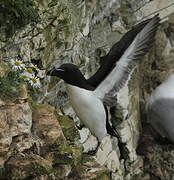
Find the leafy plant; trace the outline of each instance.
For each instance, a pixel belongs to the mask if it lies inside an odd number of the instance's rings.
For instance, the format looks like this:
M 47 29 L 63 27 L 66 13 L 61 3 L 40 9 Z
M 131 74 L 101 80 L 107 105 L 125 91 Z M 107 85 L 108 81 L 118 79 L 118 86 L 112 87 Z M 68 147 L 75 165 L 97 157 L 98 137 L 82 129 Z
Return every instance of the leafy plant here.
M 10 99 L 14 99 L 14 98 L 19 96 L 20 94 L 20 86 L 22 82 L 23 84 L 23 79 L 19 80 L 18 75 L 18 73 L 13 71 L 9 72 L 9 73 L 7 77 L 0 77 L 0 99 L 5 100 Z
M 21 59 L 18 57 L 14 57 L 16 58 L 12 58 L 7 61 L 9 66 L 11 69 L 7 76 L 1 77 L 0 78 L 0 99 L 6 100 L 7 99 L 13 99 L 19 96 L 20 95 L 21 83 L 27 83 L 30 90 L 35 96 L 39 93 L 39 91 L 38 89 L 41 85 L 39 77 L 37 76 L 40 70 L 30 62 L 25 62 Z

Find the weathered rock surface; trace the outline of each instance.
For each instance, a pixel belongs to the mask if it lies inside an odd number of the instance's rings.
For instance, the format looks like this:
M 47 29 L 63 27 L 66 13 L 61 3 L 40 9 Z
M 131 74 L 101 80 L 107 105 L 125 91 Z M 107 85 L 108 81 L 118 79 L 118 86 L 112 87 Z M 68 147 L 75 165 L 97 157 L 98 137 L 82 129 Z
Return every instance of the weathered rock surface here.
M 87 77 L 93 74 L 98 67 L 99 57 L 105 55 L 113 44 L 133 25 L 144 18 L 151 17 L 155 12 L 159 12 L 163 22 L 157 35 L 157 41 L 151 51 L 145 58 L 143 63 L 136 69 L 127 85 L 117 94 L 118 105 L 110 110 L 112 123 L 115 126 L 120 137 L 119 139 L 107 137 L 103 139 L 101 146 L 96 155 L 95 159 L 84 156 L 80 144 L 84 146 L 84 152 L 96 147 L 97 143 L 95 138 L 91 136 L 88 130 L 84 129 L 78 133 L 73 121 L 59 111 L 45 104 L 48 103 L 59 109 L 64 113 L 72 118 L 78 123 L 78 120 L 68 103 L 68 99 L 63 83 L 55 78 L 51 79 L 45 78 L 42 79 L 42 87 L 39 93 L 35 95 L 35 102 L 29 103 L 29 97 L 27 91 L 23 90 L 23 94 L 14 93 L 17 97 L 5 101 L 0 93 L 0 132 L 1 136 L 0 145 L 0 149 L 1 155 L 0 162 L 2 169 L 0 173 L 1 177 L 4 178 L 4 173 L 8 174 L 8 179 L 86 179 L 102 179 L 127 180 L 142 179 L 146 180 L 165 179 L 169 180 L 173 178 L 172 172 L 173 162 L 173 149 L 168 145 L 159 145 L 152 137 L 154 136 L 149 131 L 150 125 L 146 122 L 145 111 L 145 106 L 148 96 L 157 85 L 163 81 L 173 67 L 173 54 L 174 34 L 173 21 L 174 5 L 172 0 L 142 0 L 134 0 L 86 1 L 78 0 L 74 1 L 60 0 L 45 0 L 41 1 L 35 0 L 29 4 L 26 10 L 25 0 L 16 0 L 16 4 L 7 7 L 8 0 L 0 3 L 0 7 L 10 10 L 12 8 L 11 12 L 9 16 L 5 16 L 0 13 L 0 22 L 6 17 L 0 29 L 0 60 L 7 60 L 12 57 L 19 56 L 25 61 L 29 61 L 35 64 L 41 69 L 47 69 L 55 65 L 59 65 L 66 62 L 72 62 L 76 64 Z M 4 68 L 4 63 L 0 61 L 0 77 L 6 76 L 9 70 Z M 15 25 L 7 23 L 12 17 L 18 18 Z M 29 21 L 25 21 L 28 13 Z M 13 29 L 8 33 L 9 27 Z M 19 20 L 24 17 L 23 21 Z M 21 7 L 18 6 L 22 2 Z
M 54 108 L 48 105 L 37 104 L 33 104 L 32 106 L 33 110 L 33 125 L 32 130 L 39 138 L 44 140 L 44 144 L 51 145 L 55 143 L 58 139 L 59 137 L 59 141 L 64 140 L 65 140 L 62 130 L 58 121 L 55 113 L 52 113 L 56 110 Z
M 21 93 L 21 97 L 18 97 L 14 103 L 11 99 L 7 102 L 1 101 L 0 108 L 0 138 L 0 155 L 1 153 L 0 162 L 1 171 L 0 175 L 0 179 L 76 179 L 93 179 L 98 178 L 109 179 L 110 175 L 110 171 L 95 162 L 95 160 L 89 157 L 82 156 L 82 148 L 74 144 L 75 137 L 78 138 L 79 136 L 74 124 L 68 117 L 62 115 L 60 111 L 56 111 L 54 107 L 45 104 L 29 103 L 29 99 L 26 91 Z M 66 131 L 70 132 L 74 129 L 74 135 L 66 133 Z
M 13 141 L 17 138 L 21 137 L 21 140 L 29 134 L 31 129 L 32 123 L 32 113 L 29 105 L 28 102 L 25 102 L 28 98 L 25 93 L 27 88 L 23 87 L 23 91 L 21 92 L 21 96 L 16 99 L 15 98 L 15 102 L 9 101 L 0 101 L 0 142 L 1 148 L 0 146 L 1 156 L 1 163 L 0 165 L 3 167 L 4 163 L 15 150 L 20 151 L 25 149 L 25 146 L 29 148 L 31 147 L 31 142 L 21 142 L 21 146 L 19 148 L 17 144 L 15 145 L 14 146 Z

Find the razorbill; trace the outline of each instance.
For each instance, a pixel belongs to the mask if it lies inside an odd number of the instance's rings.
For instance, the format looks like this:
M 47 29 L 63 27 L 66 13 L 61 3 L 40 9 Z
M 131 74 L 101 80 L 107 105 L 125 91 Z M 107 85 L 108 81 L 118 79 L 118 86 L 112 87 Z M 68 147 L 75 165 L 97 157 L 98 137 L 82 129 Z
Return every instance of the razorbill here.
M 107 112 L 105 106 L 112 106 L 114 102 L 114 98 L 116 94 L 123 86 L 127 80 L 131 71 L 132 71 L 139 60 L 147 53 L 149 49 L 152 45 L 154 41 L 155 34 L 159 25 L 160 18 L 157 15 L 152 18 L 142 22 L 142 23 L 136 25 L 122 37 L 120 41 L 113 45 L 109 52 L 106 56 L 102 57 L 101 56 L 100 67 L 94 75 L 88 79 L 86 79 L 76 65 L 72 64 L 64 64 L 57 68 L 55 67 L 46 73 L 50 76 L 56 76 L 62 79 L 66 82 L 67 86 L 67 91 L 70 98 L 70 102 L 73 108 L 80 120 L 82 125 L 88 128 L 93 135 L 101 142 L 104 137 L 109 134 L 112 135 L 114 134 L 111 127 L 108 122 Z
M 148 101 L 147 106 L 147 116 L 148 120 L 150 123 L 154 128 L 162 137 L 167 138 L 173 143 L 174 143 L 174 74 L 171 74 L 162 84 L 157 87 L 151 95 Z

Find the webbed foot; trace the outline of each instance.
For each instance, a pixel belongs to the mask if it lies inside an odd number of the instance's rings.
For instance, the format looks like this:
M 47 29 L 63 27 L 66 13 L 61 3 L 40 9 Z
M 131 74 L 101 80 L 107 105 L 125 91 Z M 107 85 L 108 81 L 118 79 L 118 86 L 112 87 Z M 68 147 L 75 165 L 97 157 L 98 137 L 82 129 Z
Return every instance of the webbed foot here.
M 99 148 L 100 144 L 99 140 L 97 146 L 95 149 L 96 150 L 91 150 L 87 152 L 85 152 L 83 153 L 89 155 L 94 156 L 96 154 Z

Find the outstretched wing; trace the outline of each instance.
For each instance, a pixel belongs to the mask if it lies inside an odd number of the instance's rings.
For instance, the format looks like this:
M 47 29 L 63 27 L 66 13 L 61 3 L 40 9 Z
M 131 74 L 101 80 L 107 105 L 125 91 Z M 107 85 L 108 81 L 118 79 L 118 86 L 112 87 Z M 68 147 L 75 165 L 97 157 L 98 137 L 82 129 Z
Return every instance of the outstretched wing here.
M 100 67 L 94 75 L 88 79 L 88 83 L 94 87 L 96 88 L 105 78 L 111 71 L 116 62 L 120 59 L 124 52 L 130 45 L 138 33 L 144 28 L 146 24 L 150 22 L 153 19 L 148 19 L 136 25 L 122 37 L 120 41 L 114 44 L 107 55 L 100 58 L 100 62 L 101 66 Z
M 142 59 L 142 58 L 148 51 L 154 41 L 155 34 L 159 25 L 160 20 L 158 16 L 154 16 L 151 20 L 137 35 L 131 44 L 126 50 L 119 60 L 116 64 L 116 65 L 113 69 L 108 75 L 97 87 L 94 92 L 95 94 L 107 104 L 107 101 L 108 97 L 113 97 L 123 86 L 126 82 L 128 78 L 130 73 L 133 69 L 137 63 L 138 60 Z

